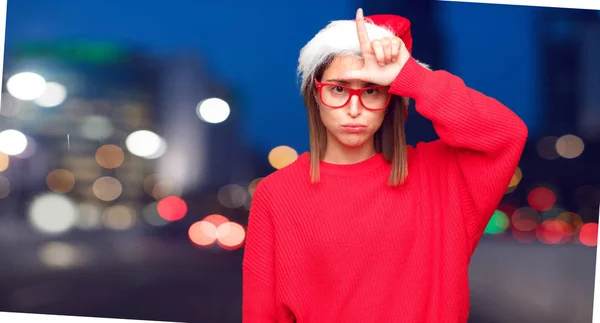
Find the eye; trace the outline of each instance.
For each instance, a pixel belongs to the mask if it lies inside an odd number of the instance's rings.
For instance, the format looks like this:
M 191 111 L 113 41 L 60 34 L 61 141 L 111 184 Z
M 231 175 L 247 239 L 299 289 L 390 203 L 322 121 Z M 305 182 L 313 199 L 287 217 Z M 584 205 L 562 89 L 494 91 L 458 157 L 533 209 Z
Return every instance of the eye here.
M 342 93 L 346 90 L 343 87 L 339 86 L 335 86 L 333 89 L 333 91 L 338 93 Z
M 379 93 L 380 92 L 376 89 L 367 89 L 369 90 L 365 90 L 365 93 L 368 95 L 375 95 Z

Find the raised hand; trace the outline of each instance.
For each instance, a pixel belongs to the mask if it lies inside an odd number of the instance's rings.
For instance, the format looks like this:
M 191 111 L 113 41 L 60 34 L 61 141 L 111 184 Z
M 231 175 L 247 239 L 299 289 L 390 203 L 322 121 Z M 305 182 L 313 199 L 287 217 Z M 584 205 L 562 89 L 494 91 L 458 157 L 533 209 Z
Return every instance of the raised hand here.
M 360 80 L 367 82 L 385 86 L 389 86 L 395 79 L 408 59 L 410 58 L 410 54 L 403 42 L 399 37 L 388 37 L 371 41 L 369 39 L 366 28 L 362 9 L 358 8 L 356 15 L 356 27 L 362 56 L 364 60 L 364 65 L 362 69 L 346 71 L 339 75 L 338 79 L 349 80 Z

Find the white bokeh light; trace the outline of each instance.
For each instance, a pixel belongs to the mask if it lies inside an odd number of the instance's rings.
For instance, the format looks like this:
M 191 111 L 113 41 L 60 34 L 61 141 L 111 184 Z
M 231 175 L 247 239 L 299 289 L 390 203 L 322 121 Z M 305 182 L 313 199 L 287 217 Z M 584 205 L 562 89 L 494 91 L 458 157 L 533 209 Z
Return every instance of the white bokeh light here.
M 41 262 L 47 266 L 57 268 L 65 268 L 70 267 L 77 264 L 80 254 L 78 249 L 71 245 L 67 243 L 61 242 L 48 242 L 41 246 L 38 250 L 38 255 Z
M 109 138 L 113 135 L 114 131 L 114 127 L 110 119 L 104 116 L 98 115 L 91 115 L 84 117 L 82 121 L 79 126 L 79 132 L 81 135 L 83 137 L 90 140 L 103 140 Z
M 55 235 L 63 233 L 71 229 L 76 224 L 78 215 L 78 207 L 71 199 L 64 195 L 55 193 L 47 193 L 36 197 L 29 207 L 28 214 L 28 218 L 32 226 L 39 232 L 50 235 Z
M 38 105 L 42 107 L 54 107 L 59 105 L 63 103 L 67 96 L 67 91 L 65 87 L 61 84 L 54 82 L 48 82 L 46 85 L 45 90 L 42 95 L 35 99 L 34 102 Z
M 166 152 L 167 150 L 167 143 L 165 139 L 161 137 L 160 145 L 158 150 L 153 154 L 149 156 L 147 156 L 144 158 L 150 159 L 154 159 L 162 157 Z
M 44 92 L 46 88 L 46 83 L 45 79 L 41 76 L 35 73 L 29 72 L 24 72 L 13 75 L 9 78 L 6 84 L 7 91 L 14 97 L 21 100 L 32 100 L 36 99 L 41 96 Z
M 153 132 L 146 130 L 139 130 L 130 134 L 127 138 L 125 143 L 128 150 L 133 154 L 140 157 L 150 159 L 160 157 L 162 150 L 164 155 L 164 149 L 166 152 L 166 142 L 160 136 Z
M 230 113 L 230 109 L 229 104 L 225 101 L 221 99 L 217 98 L 210 98 L 200 102 L 197 106 L 196 111 L 199 118 L 204 121 L 210 123 L 220 123 L 226 120 Z
M 26 150 L 28 141 L 24 134 L 17 130 L 12 129 L 8 129 L 0 132 L 0 152 L 4 153 L 8 155 L 18 155 L 22 153 Z

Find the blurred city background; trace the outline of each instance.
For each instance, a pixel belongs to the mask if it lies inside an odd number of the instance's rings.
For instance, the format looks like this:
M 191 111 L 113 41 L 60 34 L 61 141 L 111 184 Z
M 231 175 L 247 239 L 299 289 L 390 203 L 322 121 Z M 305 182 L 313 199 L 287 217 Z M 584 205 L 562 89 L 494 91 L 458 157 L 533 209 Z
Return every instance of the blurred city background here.
M 591 322 L 600 194 L 600 14 L 596 11 L 405 0 L 259 1 L 173 1 L 168 3 L 144 1 L 52 1 L 10 0 L 8 6 L 0 123 L 0 311 L 192 322 L 241 322 L 241 266 L 248 212 L 255 186 L 264 176 L 288 164 L 308 148 L 308 127 L 295 70 L 300 47 L 331 20 L 352 19 L 359 5 L 368 14 L 394 12 L 412 20 L 415 58 L 458 75 L 470 86 L 505 103 L 526 122 L 531 133 L 522 160 L 474 256 L 470 267 L 472 304 L 470 322 Z M 407 127 L 409 144 L 437 139 L 430 122 L 411 109 Z

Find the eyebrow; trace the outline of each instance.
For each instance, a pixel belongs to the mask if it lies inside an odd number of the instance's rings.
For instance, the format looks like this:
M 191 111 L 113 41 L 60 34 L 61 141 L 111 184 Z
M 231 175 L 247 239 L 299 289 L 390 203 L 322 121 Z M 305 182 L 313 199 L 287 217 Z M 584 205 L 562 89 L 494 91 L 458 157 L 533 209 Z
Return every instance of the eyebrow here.
M 328 79 L 323 82 L 328 83 L 337 83 L 339 84 L 348 86 L 350 83 L 349 81 L 336 79 Z M 371 83 L 365 83 L 365 87 L 369 87 L 378 86 L 377 84 Z

